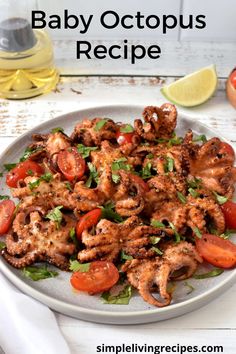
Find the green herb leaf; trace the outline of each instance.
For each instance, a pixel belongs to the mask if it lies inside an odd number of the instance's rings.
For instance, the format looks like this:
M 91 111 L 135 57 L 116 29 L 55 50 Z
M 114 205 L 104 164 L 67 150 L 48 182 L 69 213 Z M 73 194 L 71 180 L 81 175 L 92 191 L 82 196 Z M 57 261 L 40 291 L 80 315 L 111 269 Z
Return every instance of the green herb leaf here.
M 79 245 L 79 242 L 76 236 L 75 228 L 74 227 L 70 229 L 69 235 L 76 247 L 80 246 Z
M 224 196 L 222 196 L 217 193 L 213 191 L 214 196 L 215 195 L 217 202 L 221 205 L 227 202 L 228 200 L 228 198 Z
M 68 190 L 72 192 L 73 190 L 71 186 L 70 182 L 65 182 L 65 185 Z
M 90 267 L 90 264 L 92 263 L 86 263 L 82 264 L 80 263 L 76 260 L 71 261 L 70 259 L 70 264 L 69 269 L 74 272 L 78 272 L 77 271 L 84 273 L 84 272 L 88 272 Z
M 97 122 L 94 128 L 95 131 L 97 131 L 101 130 L 106 123 L 107 123 L 107 119 L 105 118 L 106 119 L 101 119 L 101 120 Z
M 177 191 L 177 195 L 179 200 L 184 204 L 186 204 L 186 198 L 181 192 Z
M 157 220 L 151 220 L 151 226 L 159 228 L 165 228 L 166 226 L 161 222 Z
M 207 142 L 207 139 L 205 135 L 203 134 L 201 135 L 200 135 L 194 138 L 193 141 L 193 142 L 197 142 L 202 141 L 203 143 Z
M 160 249 L 156 247 L 152 247 L 151 249 L 157 253 L 159 255 L 163 255 L 163 253 Z
M 181 236 L 177 231 L 173 223 L 171 222 L 169 222 L 169 225 L 174 232 L 175 238 L 175 242 L 178 243 L 181 241 Z
M 149 153 L 146 157 L 146 158 L 151 159 L 155 158 L 153 157 L 155 156 L 151 153 Z
M 52 134 L 59 132 L 64 133 L 64 129 L 60 127 L 55 127 L 57 128 L 53 128 L 51 131 Z
M 145 179 L 149 178 L 153 176 L 151 172 L 152 166 L 151 162 L 148 162 L 143 168 L 141 173 L 141 177 L 144 179 Z
M 191 196 L 195 198 L 199 197 L 199 193 L 194 189 L 193 188 L 189 188 L 188 191 Z
M 13 163 L 9 164 L 4 164 L 4 166 L 5 170 L 9 171 L 16 167 L 17 164 L 16 163 Z
M 187 181 L 189 188 L 193 188 L 196 189 L 201 187 L 202 180 L 199 178 L 194 177 L 194 179 L 188 180 Z
M 182 144 L 183 140 L 183 138 L 181 137 L 177 137 L 176 133 L 174 132 L 172 136 L 173 136 L 168 142 L 168 146 L 170 147 L 174 145 L 178 145 Z
M 114 161 L 113 160 L 111 167 L 113 171 L 123 170 L 128 171 L 130 171 L 132 168 L 129 164 L 125 163 L 127 160 L 127 158 L 125 157 L 123 157 L 118 159 Z
M 134 258 L 132 256 L 125 254 L 125 253 L 122 249 L 120 256 L 121 261 L 126 260 L 131 260 Z
M 39 186 L 39 185 L 42 181 L 49 182 L 52 180 L 53 176 L 51 173 L 45 173 L 45 174 L 41 176 L 36 180 L 33 182 L 29 182 L 29 184 L 28 184 L 30 189 L 32 190 L 37 187 Z
M 88 162 L 87 165 L 90 171 L 90 174 L 88 179 L 85 184 L 88 188 L 90 188 L 92 184 L 93 180 L 97 185 L 99 182 L 98 173 L 94 165 L 90 162 Z
M 116 174 L 112 174 L 112 181 L 117 184 L 118 183 L 120 182 L 120 175 Z
M 57 206 L 46 215 L 46 218 L 51 220 L 55 222 L 57 226 L 57 229 L 59 229 L 63 216 L 63 215 L 60 210 L 61 208 L 62 210 L 63 206 Z
M 229 239 L 231 235 L 231 234 L 235 234 L 236 232 L 236 230 L 232 229 L 226 229 L 226 231 L 222 234 L 219 236 L 224 239 Z
M 160 243 L 158 242 L 162 239 L 160 237 L 154 236 L 150 236 L 149 239 L 150 239 L 150 243 L 153 245 L 156 245 L 158 243 Z
M 0 241 L 0 250 L 4 249 L 6 246 L 6 244 L 4 242 Z
M 224 272 L 224 270 L 219 268 L 216 268 L 211 271 L 206 273 L 200 274 L 196 274 L 192 277 L 195 279 L 204 279 L 212 277 L 218 276 Z
M 0 195 L 0 200 L 6 200 L 10 199 L 10 196 L 6 195 Z
M 193 231 L 198 238 L 201 239 L 202 237 L 202 235 L 198 227 L 194 227 L 193 230 Z
M 119 295 L 112 295 L 111 296 L 110 291 L 105 291 L 101 296 L 102 299 L 105 304 L 113 304 L 124 305 L 128 305 L 132 295 L 132 286 L 130 285 L 126 285 L 123 290 L 122 290 L 117 294 Z
M 166 173 L 171 172 L 173 172 L 174 168 L 174 159 L 171 158 L 167 156 L 164 158 L 166 159 L 166 163 L 164 167 L 164 169 Z
M 23 270 L 23 274 L 27 277 L 34 281 L 37 281 L 43 279 L 50 278 L 54 277 L 58 275 L 58 272 L 49 270 L 46 265 L 44 267 L 30 266 L 24 267 Z
M 184 286 L 188 288 L 190 290 L 187 291 L 187 295 L 191 294 L 195 289 L 191 284 L 186 281 L 184 282 Z
M 135 129 L 131 126 L 133 125 L 127 124 L 125 126 L 121 126 L 120 131 L 122 133 L 132 133 L 134 130 Z
M 99 148 L 97 147 L 89 147 L 85 146 L 82 144 L 78 144 L 77 147 L 78 152 L 79 152 L 84 159 L 90 156 L 90 152 L 93 151 L 97 150 Z
M 115 206 L 114 205 L 112 202 L 108 202 L 101 208 L 102 210 L 102 218 L 117 222 L 118 223 L 122 222 L 123 220 L 123 219 L 119 214 L 114 211 Z
M 42 147 L 38 147 L 34 149 L 32 148 L 27 147 L 23 155 L 20 159 L 19 161 L 22 162 L 26 160 L 34 153 L 40 150 L 42 150 Z

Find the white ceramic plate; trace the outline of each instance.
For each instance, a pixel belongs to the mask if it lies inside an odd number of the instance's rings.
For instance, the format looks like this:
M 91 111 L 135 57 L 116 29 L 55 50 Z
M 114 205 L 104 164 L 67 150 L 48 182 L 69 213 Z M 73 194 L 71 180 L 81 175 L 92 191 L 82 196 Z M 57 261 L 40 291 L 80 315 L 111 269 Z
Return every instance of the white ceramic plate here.
M 151 306 L 142 300 L 138 293 L 133 296 L 129 305 L 113 305 L 103 304 L 99 296 L 91 296 L 73 291 L 69 283 L 70 273 L 62 272 L 55 278 L 48 279 L 35 282 L 23 276 L 21 271 L 15 269 L 9 265 L 1 258 L 0 261 L 0 269 L 18 288 L 47 305 L 54 310 L 84 320 L 104 323 L 123 324 L 132 324 L 152 322 L 172 318 L 194 310 L 204 305 L 216 297 L 221 293 L 231 286 L 236 279 L 236 270 L 228 270 L 219 276 L 202 280 L 189 279 L 188 283 L 192 285 L 195 290 L 189 295 L 189 289 L 183 282 L 179 282 L 173 296 L 173 300 L 170 306 L 163 308 L 156 308 Z M 134 119 L 142 115 L 143 106 L 120 106 L 109 106 L 86 109 L 57 117 L 38 126 L 17 139 L 12 145 L 10 145 L 0 158 L 0 165 L 13 162 L 18 160 L 31 140 L 32 133 L 46 133 L 55 127 L 62 126 L 65 130 L 65 132 L 70 134 L 75 124 L 84 117 L 110 117 L 116 121 L 132 123 Z M 190 127 L 196 134 L 204 134 L 208 137 L 218 136 L 214 131 L 198 122 L 187 117 L 179 116 L 178 118 L 177 135 L 183 135 Z M 9 194 L 8 190 L 2 182 L 0 194 Z M 198 272 L 207 272 L 211 267 L 201 267 Z

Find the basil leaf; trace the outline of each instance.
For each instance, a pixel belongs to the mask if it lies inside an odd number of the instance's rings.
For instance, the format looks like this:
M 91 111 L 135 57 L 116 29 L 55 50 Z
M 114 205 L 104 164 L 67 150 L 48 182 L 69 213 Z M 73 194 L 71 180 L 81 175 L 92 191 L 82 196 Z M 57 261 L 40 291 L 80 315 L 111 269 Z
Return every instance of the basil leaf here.
M 99 148 L 97 147 L 89 147 L 85 146 L 82 144 L 78 144 L 77 147 L 78 152 L 79 152 L 84 159 L 90 156 L 90 152 L 93 151 L 97 150 Z
M 165 156 L 166 162 L 166 163 L 164 167 L 164 169 L 166 173 L 171 172 L 173 172 L 174 168 L 174 159 L 171 158 L 167 156 L 166 158 Z
M 218 276 L 224 272 L 224 270 L 219 268 L 216 268 L 214 269 L 209 272 L 201 274 L 196 274 L 192 277 L 195 279 L 204 279 L 212 277 Z
M 197 142 L 202 141 L 203 143 L 207 142 L 207 139 L 205 135 L 203 134 L 201 135 L 200 135 L 194 138 L 193 141 L 193 142 Z
M 171 222 L 169 222 L 169 225 L 174 232 L 175 238 L 175 242 L 178 243 L 181 241 L 181 236 L 177 231 L 173 223 Z
M 107 203 L 101 208 L 102 210 L 102 218 L 117 222 L 118 223 L 122 222 L 123 220 L 123 218 L 117 213 L 113 210 L 115 208 L 114 204 L 110 202 L 111 203 Z
M 0 200 L 7 200 L 11 198 L 7 195 L 0 195 Z
M 25 150 L 24 154 L 23 155 L 20 159 L 19 161 L 22 162 L 26 160 L 34 153 L 40 150 L 42 150 L 42 147 L 38 147 L 34 149 L 32 148 L 27 147 Z
M 57 226 L 57 229 L 59 229 L 63 216 L 63 215 L 60 210 L 61 208 L 62 210 L 63 206 L 57 206 L 46 215 L 46 218 L 55 222 Z
M 163 255 L 163 253 L 160 249 L 156 247 L 152 247 L 151 249 L 157 253 L 159 255 Z
M 9 164 L 4 164 L 4 166 L 5 170 L 9 171 L 16 167 L 17 164 L 16 163 L 13 163 Z
M 149 239 L 150 239 L 150 243 L 153 245 L 156 245 L 158 243 L 160 243 L 158 242 L 162 239 L 160 237 L 154 236 L 150 236 Z
M 166 226 L 161 222 L 157 220 L 151 220 L 151 226 L 159 228 L 165 228 Z
M 186 281 L 184 282 L 184 286 L 185 286 L 190 290 L 187 291 L 187 295 L 191 294 L 195 289 L 191 284 Z
M 90 188 L 92 184 L 93 180 L 97 185 L 99 182 L 98 173 L 94 165 L 90 162 L 87 163 L 89 164 L 87 164 L 90 171 L 90 174 L 88 179 L 85 184 L 88 188 Z
M 121 126 L 120 128 L 120 132 L 123 133 L 131 133 L 135 130 L 134 129 L 132 126 L 133 125 L 127 124 L 125 126 Z
M 192 197 L 196 198 L 199 197 L 199 193 L 194 189 L 193 188 L 189 188 L 188 191 Z
M 125 254 L 125 253 L 122 249 L 120 256 L 121 261 L 126 260 L 131 260 L 134 258 L 132 256 Z
M 198 238 L 201 239 L 202 237 L 202 235 L 198 227 L 194 227 L 193 230 L 193 231 Z
M 107 119 L 105 118 L 106 119 L 101 119 L 101 120 L 97 122 L 94 128 L 95 131 L 97 131 L 101 130 L 106 123 L 107 123 Z
M 217 193 L 213 191 L 214 196 L 215 195 L 217 202 L 221 205 L 227 202 L 228 200 L 228 198 L 224 196 L 220 195 Z
M 46 265 L 44 267 L 28 266 L 23 268 L 23 270 L 22 270 L 24 275 L 34 281 L 37 281 L 43 279 L 50 278 L 54 277 L 58 275 L 58 272 L 49 270 Z
M 184 204 L 186 204 L 186 198 L 181 192 L 177 191 L 177 195 L 179 200 Z
M 128 305 L 132 295 L 132 286 L 130 285 L 126 285 L 123 290 L 122 290 L 117 294 L 119 295 L 111 295 L 109 290 L 102 293 L 101 297 L 104 303 L 107 304 L 127 305 Z
M 70 264 L 69 269 L 73 271 L 73 272 L 77 272 L 78 271 L 84 273 L 84 272 L 88 272 L 90 267 L 90 264 L 92 263 L 86 263 L 82 264 L 80 263 L 76 260 L 71 261 L 70 259 Z
M 33 182 L 29 182 L 28 186 L 32 191 L 33 189 L 38 187 L 42 181 L 49 182 L 52 180 L 53 176 L 51 173 L 45 173 L 45 174 L 41 176 L 36 180 Z
M 4 249 L 6 246 L 6 244 L 4 242 L 0 241 L 0 250 Z
M 117 184 L 118 183 L 120 182 L 120 176 L 117 174 L 112 174 L 112 181 Z
M 55 127 L 57 128 L 53 128 L 51 131 L 52 134 L 59 132 L 64 133 L 64 129 L 60 127 Z

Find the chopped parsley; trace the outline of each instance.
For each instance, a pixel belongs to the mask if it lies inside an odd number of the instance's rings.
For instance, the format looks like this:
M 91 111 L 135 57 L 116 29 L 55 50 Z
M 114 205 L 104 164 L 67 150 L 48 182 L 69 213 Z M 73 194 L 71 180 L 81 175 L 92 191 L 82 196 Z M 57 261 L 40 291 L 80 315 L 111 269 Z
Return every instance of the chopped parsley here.
M 206 273 L 198 274 L 196 274 L 192 277 L 195 279 L 204 279 L 212 277 L 218 276 L 224 272 L 224 270 L 220 268 L 214 268 L 214 269 Z
M 153 157 L 155 156 L 151 153 L 149 153 L 146 157 L 146 158 L 151 159 L 155 158 Z
M 11 198 L 7 195 L 0 195 L 0 200 L 6 200 Z
M 22 162 L 26 160 L 34 153 L 40 150 L 42 150 L 42 148 L 40 147 L 34 148 L 36 149 L 28 147 L 25 150 L 24 154 L 23 155 L 20 159 L 19 161 Z
M 30 169 L 27 171 L 27 175 L 32 176 L 34 175 L 34 172 Z
M 46 215 L 46 218 L 50 220 L 55 222 L 58 230 L 60 226 L 60 225 L 62 221 L 63 215 L 61 211 L 59 210 L 63 208 L 63 206 L 57 206 Z
M 154 251 L 159 255 L 163 255 L 163 252 L 157 247 L 153 247 L 150 249 Z
M 184 282 L 184 286 L 188 288 L 190 290 L 187 291 L 187 295 L 191 294 L 195 289 L 191 284 L 186 281 Z
M 199 229 L 198 227 L 194 227 L 193 230 L 193 231 L 198 238 L 201 239 L 202 238 L 202 234 Z
M 216 198 L 217 202 L 221 205 L 227 202 L 228 198 L 224 196 L 220 195 L 217 193 L 213 191 L 213 193 Z
M 68 190 L 72 192 L 73 190 L 71 186 L 70 182 L 65 182 L 65 185 Z
M 76 247 L 80 246 L 79 245 L 78 238 L 77 240 L 75 229 L 74 227 L 70 229 L 69 234 L 69 235 Z
M 160 237 L 156 236 L 150 236 L 149 239 L 150 239 L 150 243 L 153 245 L 156 245 L 158 243 L 160 243 L 158 242 L 162 239 Z
M 165 156 L 166 162 L 164 166 L 164 169 L 166 173 L 171 172 L 173 172 L 174 168 L 174 159 L 171 158 L 167 156 L 166 157 Z
M 64 133 L 64 129 L 60 127 L 55 127 L 57 128 L 53 128 L 51 131 L 52 134 L 59 132 Z
M 6 244 L 4 242 L 0 241 L 0 250 L 4 249 L 6 246 Z
M 175 238 L 175 242 L 178 243 L 181 241 L 181 236 L 177 231 L 173 223 L 171 222 L 169 222 L 170 229 L 171 228 L 174 232 Z
M 97 150 L 99 148 L 97 147 L 88 147 L 82 144 L 78 144 L 77 147 L 78 152 L 79 152 L 84 159 L 90 156 L 90 152 L 93 151 Z
M 9 171 L 16 167 L 17 164 L 16 163 L 13 163 L 9 164 L 4 164 L 4 166 L 5 170 Z
M 236 233 L 236 230 L 230 229 L 226 229 L 226 231 L 222 234 L 219 236 L 224 239 L 229 239 L 232 233 Z
M 132 286 L 128 284 L 116 295 L 111 295 L 110 291 L 106 291 L 102 293 L 101 297 L 104 303 L 107 304 L 126 305 L 128 305 L 132 295 Z
M 118 223 L 122 222 L 123 220 L 123 219 L 119 214 L 114 211 L 115 206 L 114 205 L 112 202 L 108 202 L 101 208 L 102 210 L 102 218 L 117 222 Z
M 201 187 L 202 180 L 199 178 L 194 177 L 194 179 L 187 180 L 188 186 L 189 188 L 196 189 Z
M 179 200 L 184 204 L 186 204 L 186 198 L 181 192 L 177 191 L 177 195 Z
M 28 266 L 23 268 L 23 274 L 27 277 L 34 281 L 37 281 L 43 279 L 50 278 L 54 277 L 58 275 L 58 272 L 54 271 L 48 269 L 46 265 L 42 267 L 32 266 Z
M 121 126 L 120 128 L 120 132 L 123 133 L 131 133 L 135 130 L 134 129 L 132 126 L 133 125 L 127 124 L 125 126 Z
M 89 161 L 87 165 L 90 171 L 90 174 L 88 180 L 87 180 L 85 185 L 89 188 L 91 187 L 93 180 L 97 185 L 99 182 L 98 173 L 94 165 L 90 162 Z
M 157 220 L 151 220 L 151 226 L 158 228 L 165 228 L 166 226 L 161 222 Z
M 132 260 L 134 258 L 132 256 L 125 254 L 125 253 L 122 249 L 120 256 L 121 261 L 126 260 L 124 261 L 128 260 Z
M 141 173 L 141 177 L 144 179 L 145 179 L 149 178 L 153 176 L 151 171 L 152 167 L 152 166 L 151 162 L 148 162 L 143 168 Z
M 102 129 L 107 122 L 107 119 L 105 118 L 103 119 L 102 119 L 96 123 L 95 127 L 94 128 L 95 131 L 98 131 Z
M 51 173 L 45 173 L 36 180 L 33 182 L 29 182 L 29 184 L 28 184 L 30 189 L 33 190 L 33 189 L 38 187 L 42 181 L 49 182 L 52 180 L 53 176 Z
M 85 264 L 80 263 L 76 260 L 71 261 L 70 259 L 70 264 L 69 269 L 74 272 L 78 272 L 77 271 L 81 272 L 85 273 L 83 272 L 88 272 L 90 267 L 90 264 L 92 263 L 83 263 Z
M 120 175 L 116 174 L 112 174 L 112 181 L 116 184 L 120 182 Z
M 203 133 L 202 135 L 196 136 L 193 140 L 193 142 L 200 142 L 200 141 L 204 143 L 207 142 L 207 139 L 205 135 Z
M 125 163 L 127 160 L 127 158 L 126 157 L 122 157 L 118 159 L 114 161 L 113 160 L 111 167 L 113 171 L 123 170 L 128 171 L 130 171 L 132 168 L 129 164 Z
M 188 191 L 191 196 L 195 198 L 199 197 L 199 193 L 194 189 L 193 188 L 189 188 Z

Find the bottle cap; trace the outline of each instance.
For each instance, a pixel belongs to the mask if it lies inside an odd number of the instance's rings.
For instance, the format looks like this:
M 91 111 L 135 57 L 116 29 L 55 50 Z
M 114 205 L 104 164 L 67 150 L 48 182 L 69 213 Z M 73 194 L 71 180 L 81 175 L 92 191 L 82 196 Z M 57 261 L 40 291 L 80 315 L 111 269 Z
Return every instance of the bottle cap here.
M 12 52 L 21 52 L 27 50 L 31 48 L 35 45 L 37 41 L 34 33 L 28 20 L 23 18 L 17 17 L 13 17 L 15 18 L 10 18 L 1 22 L 0 23 L 0 50 Z

